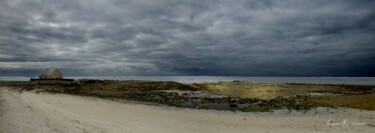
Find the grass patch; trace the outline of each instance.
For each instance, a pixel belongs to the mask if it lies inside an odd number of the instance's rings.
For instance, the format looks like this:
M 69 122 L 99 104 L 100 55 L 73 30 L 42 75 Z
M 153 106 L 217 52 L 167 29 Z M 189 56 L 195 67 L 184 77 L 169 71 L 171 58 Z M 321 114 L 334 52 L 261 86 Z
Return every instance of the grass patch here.
M 257 98 L 268 99 L 278 97 L 287 97 L 296 95 L 307 94 L 312 92 L 323 93 L 327 93 L 345 95 L 361 95 L 375 93 L 375 86 L 349 85 L 332 85 L 310 84 L 281 83 L 275 84 L 277 83 L 260 83 L 238 82 L 220 82 L 216 83 L 206 83 L 192 84 L 205 89 L 213 93 L 232 97 L 249 98 Z
M 360 109 L 369 110 L 375 110 L 375 94 L 368 94 L 366 95 L 352 95 L 336 96 L 312 97 L 312 99 L 316 104 L 324 106 L 333 107 L 344 107 Z

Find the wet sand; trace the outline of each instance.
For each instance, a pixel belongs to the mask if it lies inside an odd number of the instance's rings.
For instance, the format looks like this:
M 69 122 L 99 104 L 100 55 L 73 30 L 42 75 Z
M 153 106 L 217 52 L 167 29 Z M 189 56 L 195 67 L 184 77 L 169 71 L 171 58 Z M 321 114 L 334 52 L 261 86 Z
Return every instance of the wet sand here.
M 101 132 L 107 132 L 148 133 L 211 133 L 226 133 L 230 132 L 237 133 L 247 133 L 251 132 L 268 133 L 276 133 L 328 132 L 339 133 L 366 132 L 371 133 L 375 132 L 375 111 L 363 111 L 352 109 L 348 109 L 335 113 L 324 113 L 320 114 L 312 113 L 251 113 L 209 110 L 201 110 L 147 105 L 132 103 L 125 103 L 91 97 L 75 96 L 63 94 L 52 94 L 29 92 L 19 92 L 3 87 L 0 90 L 0 132 L 9 133 L 14 133 L 33 132 L 37 133 L 58 132 L 68 133 L 75 132 L 88 132 L 92 133 Z M 346 121 L 344 125 L 335 125 L 335 123 Z M 328 120 L 332 120 L 331 126 L 326 125 Z

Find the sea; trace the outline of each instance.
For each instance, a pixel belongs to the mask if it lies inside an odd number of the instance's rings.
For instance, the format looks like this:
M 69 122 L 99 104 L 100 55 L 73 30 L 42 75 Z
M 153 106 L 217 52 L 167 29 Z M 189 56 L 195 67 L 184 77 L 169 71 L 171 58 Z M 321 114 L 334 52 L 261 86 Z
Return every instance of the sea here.
M 250 77 L 228 76 L 82 76 L 76 77 L 63 77 L 69 79 L 89 79 L 112 80 L 137 80 L 160 81 L 172 81 L 189 84 L 193 83 L 214 82 L 225 81 L 229 82 L 234 81 L 252 82 L 257 83 L 302 83 L 325 84 L 340 84 L 363 85 L 375 85 L 375 77 Z M 32 78 L 37 78 L 35 77 L 0 77 L 0 80 L 7 81 L 28 81 Z

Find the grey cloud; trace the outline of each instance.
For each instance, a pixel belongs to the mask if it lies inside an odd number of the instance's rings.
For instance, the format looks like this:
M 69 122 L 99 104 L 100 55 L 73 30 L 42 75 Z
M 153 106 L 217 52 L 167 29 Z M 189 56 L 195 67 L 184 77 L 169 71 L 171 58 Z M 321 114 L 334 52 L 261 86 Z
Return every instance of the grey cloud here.
M 1 0 L 0 5 L 0 75 L 32 75 L 44 67 L 59 67 L 69 75 L 228 75 L 251 76 L 375 76 L 375 44 L 375 2 L 370 0 L 333 0 L 329 1 L 319 0 L 310 1 L 290 0 L 238 0 L 234 1 L 220 0 L 208 0 L 204 1 L 192 0 L 185 1 L 165 0 L 66 0 L 62 1 L 54 0 Z

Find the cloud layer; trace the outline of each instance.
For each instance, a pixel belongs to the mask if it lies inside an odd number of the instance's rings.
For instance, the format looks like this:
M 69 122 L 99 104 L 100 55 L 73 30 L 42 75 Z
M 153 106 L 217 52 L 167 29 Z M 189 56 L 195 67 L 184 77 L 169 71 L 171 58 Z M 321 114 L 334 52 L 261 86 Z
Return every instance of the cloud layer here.
M 66 75 L 226 75 L 249 76 L 375 76 L 375 0 L 313 0 L 309 1 L 293 0 L 237 0 L 233 1 L 221 0 L 108 0 L 0 0 L 0 76 L 17 75 L 36 76 L 45 67 L 60 67 Z

